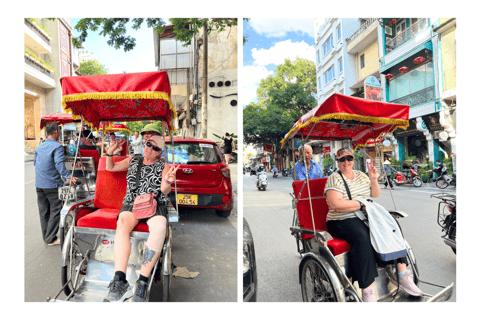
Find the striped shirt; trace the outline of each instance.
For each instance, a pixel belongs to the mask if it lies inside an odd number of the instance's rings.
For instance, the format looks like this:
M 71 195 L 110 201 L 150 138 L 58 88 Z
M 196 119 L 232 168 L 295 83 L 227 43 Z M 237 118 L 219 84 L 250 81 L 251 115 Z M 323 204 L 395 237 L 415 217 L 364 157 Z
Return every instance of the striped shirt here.
M 371 182 L 368 176 L 364 173 L 353 169 L 354 175 L 353 181 L 348 179 L 344 176 L 346 182 L 347 182 L 351 195 L 352 199 L 359 198 L 368 199 L 366 198 L 371 198 Z M 345 187 L 344 183 L 341 177 L 338 172 L 336 172 L 329 177 L 325 186 L 325 196 L 328 189 L 329 190 L 335 190 L 341 192 L 343 195 L 343 199 L 349 200 L 348 194 Z M 354 212 L 337 212 L 330 209 L 327 215 L 327 220 L 342 220 L 355 217 L 356 216 Z

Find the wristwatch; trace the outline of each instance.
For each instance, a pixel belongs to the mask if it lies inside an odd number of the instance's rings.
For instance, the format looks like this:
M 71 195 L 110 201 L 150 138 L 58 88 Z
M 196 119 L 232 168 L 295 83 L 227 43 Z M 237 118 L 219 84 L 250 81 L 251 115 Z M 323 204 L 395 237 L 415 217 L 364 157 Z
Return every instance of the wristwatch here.
M 365 210 L 365 206 L 362 202 L 358 201 L 360 204 L 360 209 L 363 213 Z

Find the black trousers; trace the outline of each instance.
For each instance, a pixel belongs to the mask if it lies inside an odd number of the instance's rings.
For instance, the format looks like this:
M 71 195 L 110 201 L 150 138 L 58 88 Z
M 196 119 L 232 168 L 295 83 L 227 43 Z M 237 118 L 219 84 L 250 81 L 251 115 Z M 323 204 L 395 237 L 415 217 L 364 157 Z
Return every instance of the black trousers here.
M 351 260 L 350 267 L 351 273 L 346 276 L 352 277 L 353 282 L 358 281 L 359 287 L 362 289 L 366 288 L 375 281 L 375 279 L 378 275 L 377 266 L 384 268 L 389 264 L 393 264 L 394 261 L 385 262 L 378 259 L 377 255 L 371 243 L 370 232 L 366 224 L 356 217 L 343 220 L 330 220 L 326 223 L 328 231 L 331 235 L 337 238 L 346 240 L 351 245 L 350 256 Z M 398 262 L 403 263 L 407 263 L 406 258 L 399 258 Z
M 391 179 L 390 175 L 387 175 L 386 178 L 386 180 L 384 184 L 387 188 L 388 185 L 386 184 L 388 183 L 392 189 L 393 186 L 391 180 Z
M 36 187 L 38 209 L 39 209 L 40 222 L 42 234 L 43 239 L 45 243 L 51 243 L 57 240 L 57 233 L 59 229 L 60 214 L 62 207 L 62 201 L 58 197 L 58 188 L 47 189 L 37 188 Z

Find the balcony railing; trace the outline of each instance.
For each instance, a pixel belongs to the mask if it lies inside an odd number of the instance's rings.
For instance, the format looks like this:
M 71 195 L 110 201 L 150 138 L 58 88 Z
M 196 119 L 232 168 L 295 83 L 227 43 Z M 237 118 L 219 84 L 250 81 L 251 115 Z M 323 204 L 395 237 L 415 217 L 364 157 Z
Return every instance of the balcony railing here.
M 424 18 L 419 20 L 413 24 L 408 28 L 394 38 L 391 39 L 386 42 L 386 52 L 388 53 L 392 51 L 404 43 L 408 41 L 429 27 L 428 18 Z
M 36 70 L 42 73 L 51 77 L 51 75 L 52 71 L 47 68 L 47 67 L 36 61 L 32 58 L 26 55 L 25 56 L 25 64 L 29 65 L 30 66 Z
M 37 35 L 49 45 L 50 45 L 50 42 L 51 38 L 45 34 L 46 33 L 42 30 L 32 22 L 27 19 L 24 19 L 26 25 Z
M 350 37 L 345 40 L 347 44 L 347 45 L 351 42 L 357 37 L 370 26 L 370 25 L 378 20 L 377 18 L 369 18 L 367 21 L 362 24 L 360 28 L 355 31 Z

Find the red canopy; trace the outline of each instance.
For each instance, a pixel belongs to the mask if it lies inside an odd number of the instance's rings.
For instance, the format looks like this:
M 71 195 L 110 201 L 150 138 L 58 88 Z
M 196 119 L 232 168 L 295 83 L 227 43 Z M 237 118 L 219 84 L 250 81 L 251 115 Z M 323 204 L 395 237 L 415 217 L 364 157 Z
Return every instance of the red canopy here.
M 170 131 L 173 127 L 173 121 L 176 117 L 176 112 L 171 101 L 171 89 L 167 73 L 163 71 L 156 72 L 133 73 L 119 74 L 65 77 L 60 80 L 63 94 L 62 104 L 65 111 L 71 112 L 74 120 L 81 118 L 95 130 L 99 129 L 101 121 L 137 121 L 150 120 L 167 121 Z
M 58 125 L 62 125 L 68 123 L 76 122 L 80 122 L 79 120 L 75 120 L 73 119 L 71 114 L 61 113 L 55 113 L 48 115 L 41 118 L 40 129 L 44 129 L 43 128 L 47 123 L 54 122 Z
M 99 131 L 103 131 L 104 126 L 104 124 L 107 132 L 116 131 L 127 131 L 131 133 L 132 135 L 132 132 L 130 128 L 126 125 L 121 123 L 113 123 L 103 122 L 100 124 Z
M 317 106 L 298 120 L 282 141 L 282 148 L 286 140 L 294 138 L 299 138 L 303 137 L 308 139 L 337 141 L 346 139 L 351 140 L 353 147 L 364 146 L 369 139 L 377 139 L 383 134 L 388 134 L 399 128 L 407 129 L 409 116 L 409 106 L 370 100 L 343 95 L 335 93 L 324 101 L 321 105 Z

